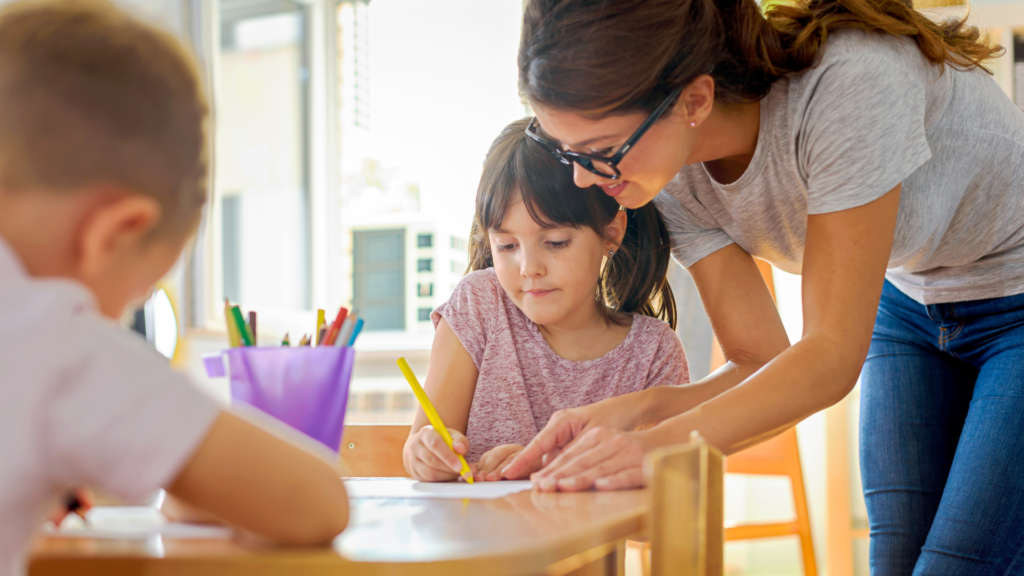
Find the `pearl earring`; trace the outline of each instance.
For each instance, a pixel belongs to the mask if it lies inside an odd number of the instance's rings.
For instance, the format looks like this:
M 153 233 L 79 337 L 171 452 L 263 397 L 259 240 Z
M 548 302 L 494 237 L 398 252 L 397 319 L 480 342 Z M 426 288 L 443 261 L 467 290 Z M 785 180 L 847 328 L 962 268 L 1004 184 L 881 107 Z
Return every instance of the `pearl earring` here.
M 691 121 L 690 126 L 690 127 L 695 128 L 697 124 L 697 122 L 695 121 Z

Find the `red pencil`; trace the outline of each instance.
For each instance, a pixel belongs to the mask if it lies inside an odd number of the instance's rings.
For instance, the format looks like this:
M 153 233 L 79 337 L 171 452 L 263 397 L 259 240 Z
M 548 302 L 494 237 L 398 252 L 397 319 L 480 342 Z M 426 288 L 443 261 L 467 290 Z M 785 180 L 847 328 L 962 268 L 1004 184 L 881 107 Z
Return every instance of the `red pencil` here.
M 330 329 L 322 345 L 332 346 L 337 338 L 341 329 L 343 323 L 348 314 L 348 309 L 341 307 L 336 318 L 332 324 Z

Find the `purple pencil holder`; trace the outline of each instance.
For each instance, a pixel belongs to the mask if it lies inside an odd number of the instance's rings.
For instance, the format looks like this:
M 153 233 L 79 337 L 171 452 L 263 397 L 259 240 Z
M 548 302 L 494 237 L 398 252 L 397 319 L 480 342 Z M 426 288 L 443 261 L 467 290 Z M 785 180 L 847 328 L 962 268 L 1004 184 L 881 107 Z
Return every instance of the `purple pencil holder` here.
M 245 403 L 262 411 L 338 452 L 340 443 L 354 361 L 355 350 L 350 347 L 238 347 L 204 356 L 204 363 L 209 377 L 229 376 L 232 401 Z M 224 370 L 223 356 L 227 356 L 228 372 Z

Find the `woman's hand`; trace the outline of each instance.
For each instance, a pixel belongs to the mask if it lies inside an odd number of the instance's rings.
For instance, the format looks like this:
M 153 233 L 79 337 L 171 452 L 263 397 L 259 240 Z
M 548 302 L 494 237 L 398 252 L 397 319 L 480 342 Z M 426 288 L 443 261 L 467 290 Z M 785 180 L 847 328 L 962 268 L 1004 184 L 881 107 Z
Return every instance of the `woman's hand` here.
M 594 427 L 601 427 L 613 430 L 634 430 L 643 422 L 646 415 L 648 401 L 651 395 L 660 392 L 656 388 L 607 399 L 587 406 L 559 411 L 554 414 L 545 427 L 501 472 L 506 479 L 524 478 L 547 462 L 552 462 L 561 450 L 582 434 Z
M 497 446 L 484 454 L 476 465 L 476 472 L 473 480 L 482 481 L 497 481 L 505 479 L 501 472 L 524 448 L 523 446 L 511 444 Z M 538 462 L 525 473 L 529 474 L 540 469 L 540 463 Z
M 413 478 L 420 481 L 436 482 L 453 480 L 461 476 L 462 463 L 450 447 L 449 448 L 441 436 L 433 427 L 428 425 L 421 428 L 409 437 L 403 451 L 403 458 L 406 469 Z M 460 455 L 465 456 L 469 448 L 469 441 L 460 431 L 448 429 L 453 441 L 454 450 Z
M 560 454 L 541 470 L 530 477 L 535 488 L 544 491 L 579 491 L 594 488 L 601 490 L 613 490 L 640 487 L 644 482 L 642 467 L 645 453 L 655 447 L 650 432 L 626 432 L 600 427 L 593 427 L 581 435 L 562 450 Z

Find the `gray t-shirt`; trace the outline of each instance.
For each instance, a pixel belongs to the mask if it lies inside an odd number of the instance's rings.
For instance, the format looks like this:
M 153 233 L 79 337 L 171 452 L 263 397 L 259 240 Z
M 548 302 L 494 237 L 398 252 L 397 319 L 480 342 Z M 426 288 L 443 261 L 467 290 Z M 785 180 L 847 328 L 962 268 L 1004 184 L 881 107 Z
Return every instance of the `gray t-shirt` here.
M 736 182 L 722 185 L 711 178 L 702 164 L 686 165 L 654 201 L 669 223 L 674 257 L 685 267 L 732 243 L 792 274 L 801 272 L 808 214 L 828 213 L 858 207 L 877 199 L 903 182 L 895 236 L 886 277 L 899 289 L 923 305 L 1024 294 L 1024 115 L 984 70 L 963 71 L 946 66 L 944 74 L 922 56 L 912 40 L 857 31 L 842 31 L 830 35 L 819 65 L 778 80 L 761 104 L 760 132 L 752 163 Z

